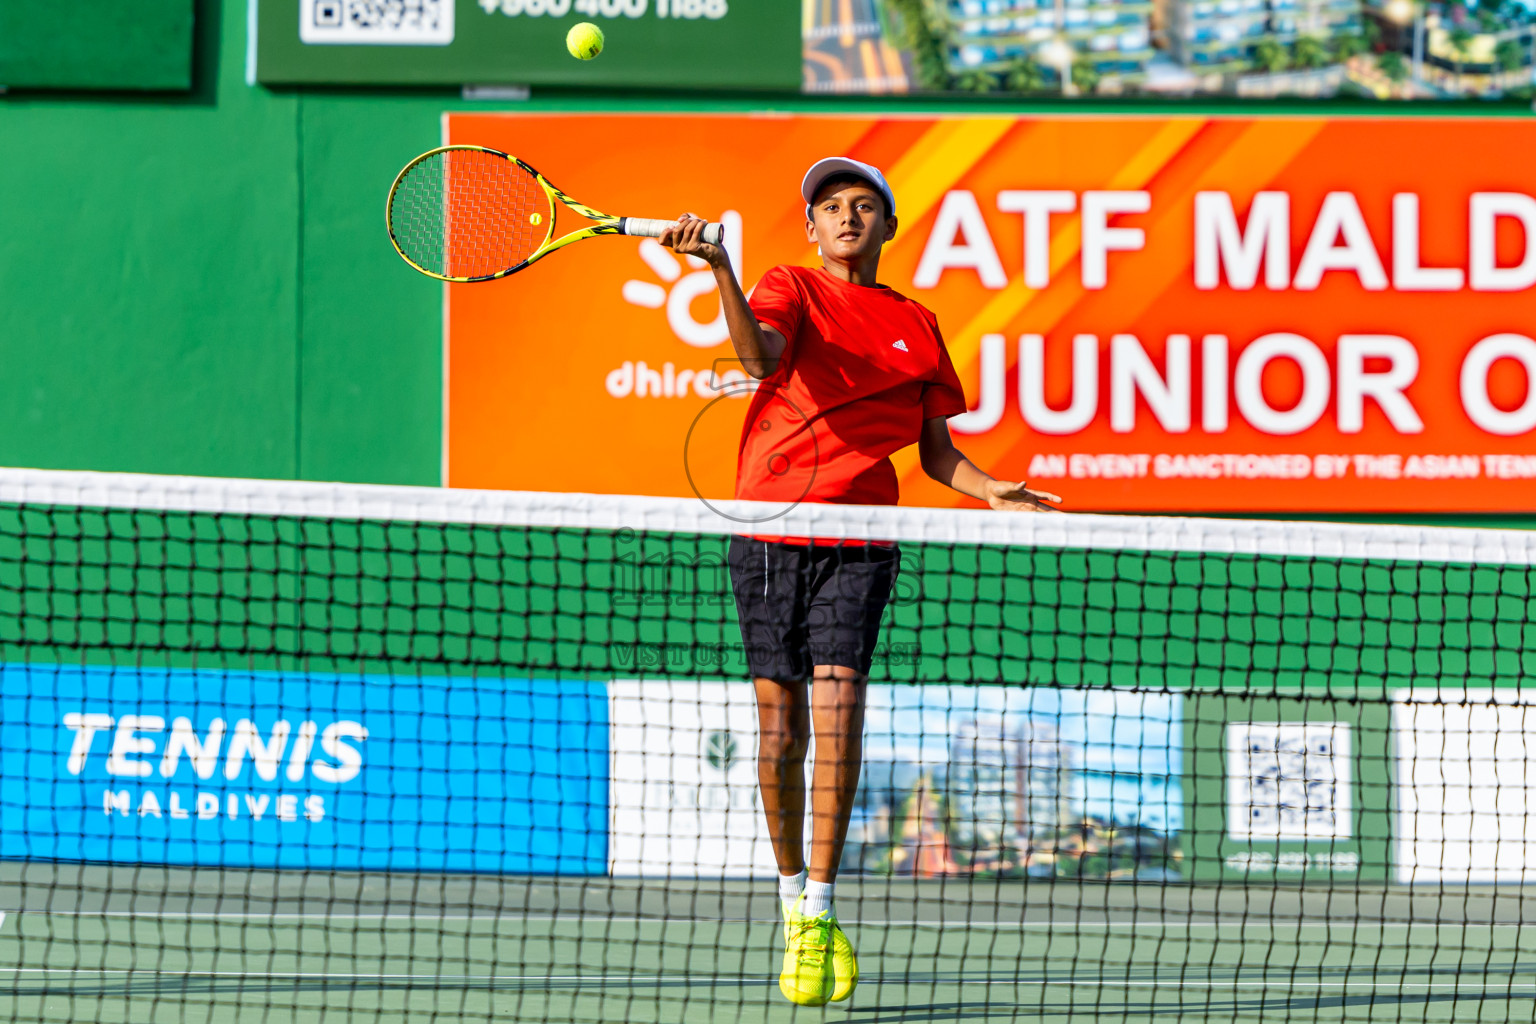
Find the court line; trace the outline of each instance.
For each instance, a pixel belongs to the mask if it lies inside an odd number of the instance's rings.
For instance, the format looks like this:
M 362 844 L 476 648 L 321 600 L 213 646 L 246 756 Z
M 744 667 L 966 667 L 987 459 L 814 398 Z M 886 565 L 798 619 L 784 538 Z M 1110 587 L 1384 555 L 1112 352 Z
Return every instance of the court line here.
M 472 923 L 517 924 L 574 923 L 589 926 L 608 924 L 781 924 L 781 917 L 737 918 L 550 915 L 474 915 L 382 914 L 234 911 L 88 911 L 39 909 L 9 911 L 19 917 L 23 915 L 83 918 L 133 918 L 170 920 L 289 921 L 322 923 L 360 921 L 427 923 Z M 986 930 L 1139 929 L 1182 930 L 1236 928 L 1290 929 L 1294 928 L 1361 929 L 1449 928 L 1503 930 L 1524 928 L 1536 933 L 1536 923 L 1498 922 L 1369 921 L 1342 919 L 1292 919 L 1272 921 L 1231 918 L 1198 921 L 1133 919 L 1116 921 L 1084 921 L 1065 919 L 1040 921 L 872 920 L 844 917 L 841 923 L 862 927 L 964 929 Z M 6 912 L 0 912 L 1 924 Z
M 1438 981 L 1411 981 L 1395 976 L 1335 980 L 1319 979 L 1156 979 L 1146 980 L 1070 977 L 1030 980 L 1008 979 L 973 979 L 958 975 L 953 977 L 933 976 L 915 982 L 903 976 L 893 977 L 892 984 L 961 984 L 969 986 L 1045 987 L 1067 985 L 1120 989 L 1160 988 L 1223 989 L 1254 988 L 1270 989 L 1395 989 L 1508 991 L 1514 989 L 1536 991 L 1536 980 L 1524 982 L 1457 979 Z M 144 975 L 195 978 L 251 978 L 355 981 L 362 980 L 484 983 L 517 981 L 615 983 L 697 983 L 704 979 L 711 982 L 764 983 L 765 975 L 713 975 L 685 974 L 651 975 L 632 973 L 568 975 L 528 974 L 447 976 L 438 973 L 426 974 L 338 972 L 222 971 L 181 971 L 162 969 L 80 968 L 15 968 L 0 968 L 0 975 L 40 974 L 45 975 L 120 976 Z M 886 984 L 881 974 L 860 979 L 871 984 Z

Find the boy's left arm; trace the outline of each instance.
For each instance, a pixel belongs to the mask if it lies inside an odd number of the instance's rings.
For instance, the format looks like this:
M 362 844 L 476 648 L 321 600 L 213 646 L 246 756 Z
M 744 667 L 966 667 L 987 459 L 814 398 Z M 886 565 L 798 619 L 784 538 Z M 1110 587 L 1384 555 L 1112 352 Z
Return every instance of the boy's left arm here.
M 1017 482 L 998 480 L 978 468 L 954 445 L 945 416 L 925 419 L 919 441 L 920 462 L 927 475 L 959 492 L 986 502 L 994 509 L 1016 511 L 1058 511 L 1047 502 L 1060 503 L 1062 499 L 1052 493 L 1027 489 L 1025 481 Z

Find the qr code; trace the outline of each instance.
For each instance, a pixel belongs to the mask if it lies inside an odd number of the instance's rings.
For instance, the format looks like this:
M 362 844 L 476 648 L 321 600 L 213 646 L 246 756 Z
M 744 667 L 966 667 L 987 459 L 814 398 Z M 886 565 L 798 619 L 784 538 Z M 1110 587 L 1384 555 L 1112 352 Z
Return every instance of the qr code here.
M 1350 730 L 1346 723 L 1307 722 L 1303 723 L 1228 723 L 1227 736 L 1228 832 L 1233 839 L 1289 839 L 1298 840 L 1347 838 L 1352 835 L 1350 752 Z
M 300 0 L 300 39 L 307 44 L 399 45 L 446 45 L 454 39 L 454 0 Z

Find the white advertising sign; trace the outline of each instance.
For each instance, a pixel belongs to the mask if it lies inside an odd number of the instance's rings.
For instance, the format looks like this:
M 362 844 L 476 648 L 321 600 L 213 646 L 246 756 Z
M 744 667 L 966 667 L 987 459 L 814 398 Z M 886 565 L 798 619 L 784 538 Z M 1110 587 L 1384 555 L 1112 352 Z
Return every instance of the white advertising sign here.
M 1237 840 L 1320 840 L 1346 838 L 1352 836 L 1351 799 L 1350 732 L 1348 724 L 1333 722 L 1248 723 L 1228 723 L 1227 732 L 1228 834 Z
M 757 717 L 754 691 L 750 682 L 617 681 L 610 683 L 612 783 L 610 790 L 610 873 L 617 876 L 660 875 L 713 877 L 772 877 L 778 873 L 758 796 L 756 762 Z
M 1396 879 L 1400 882 L 1524 882 L 1536 871 L 1536 826 L 1531 817 L 1536 786 L 1536 705 L 1529 691 L 1484 688 L 1447 690 L 1417 689 L 1400 692 L 1393 697 L 1392 717 L 1395 751 L 1395 795 Z

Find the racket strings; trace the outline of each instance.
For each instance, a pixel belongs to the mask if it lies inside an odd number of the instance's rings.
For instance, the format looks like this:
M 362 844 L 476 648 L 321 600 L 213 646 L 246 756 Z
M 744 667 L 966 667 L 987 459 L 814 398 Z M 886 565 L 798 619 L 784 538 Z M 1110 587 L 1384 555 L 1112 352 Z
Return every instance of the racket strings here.
M 552 205 L 538 180 L 521 166 L 497 154 L 473 150 L 450 150 L 436 153 L 412 166 L 398 185 L 391 203 L 391 225 L 402 252 L 419 266 L 446 277 L 464 278 L 487 277 L 515 266 L 532 256 L 548 237 L 553 216 Z

